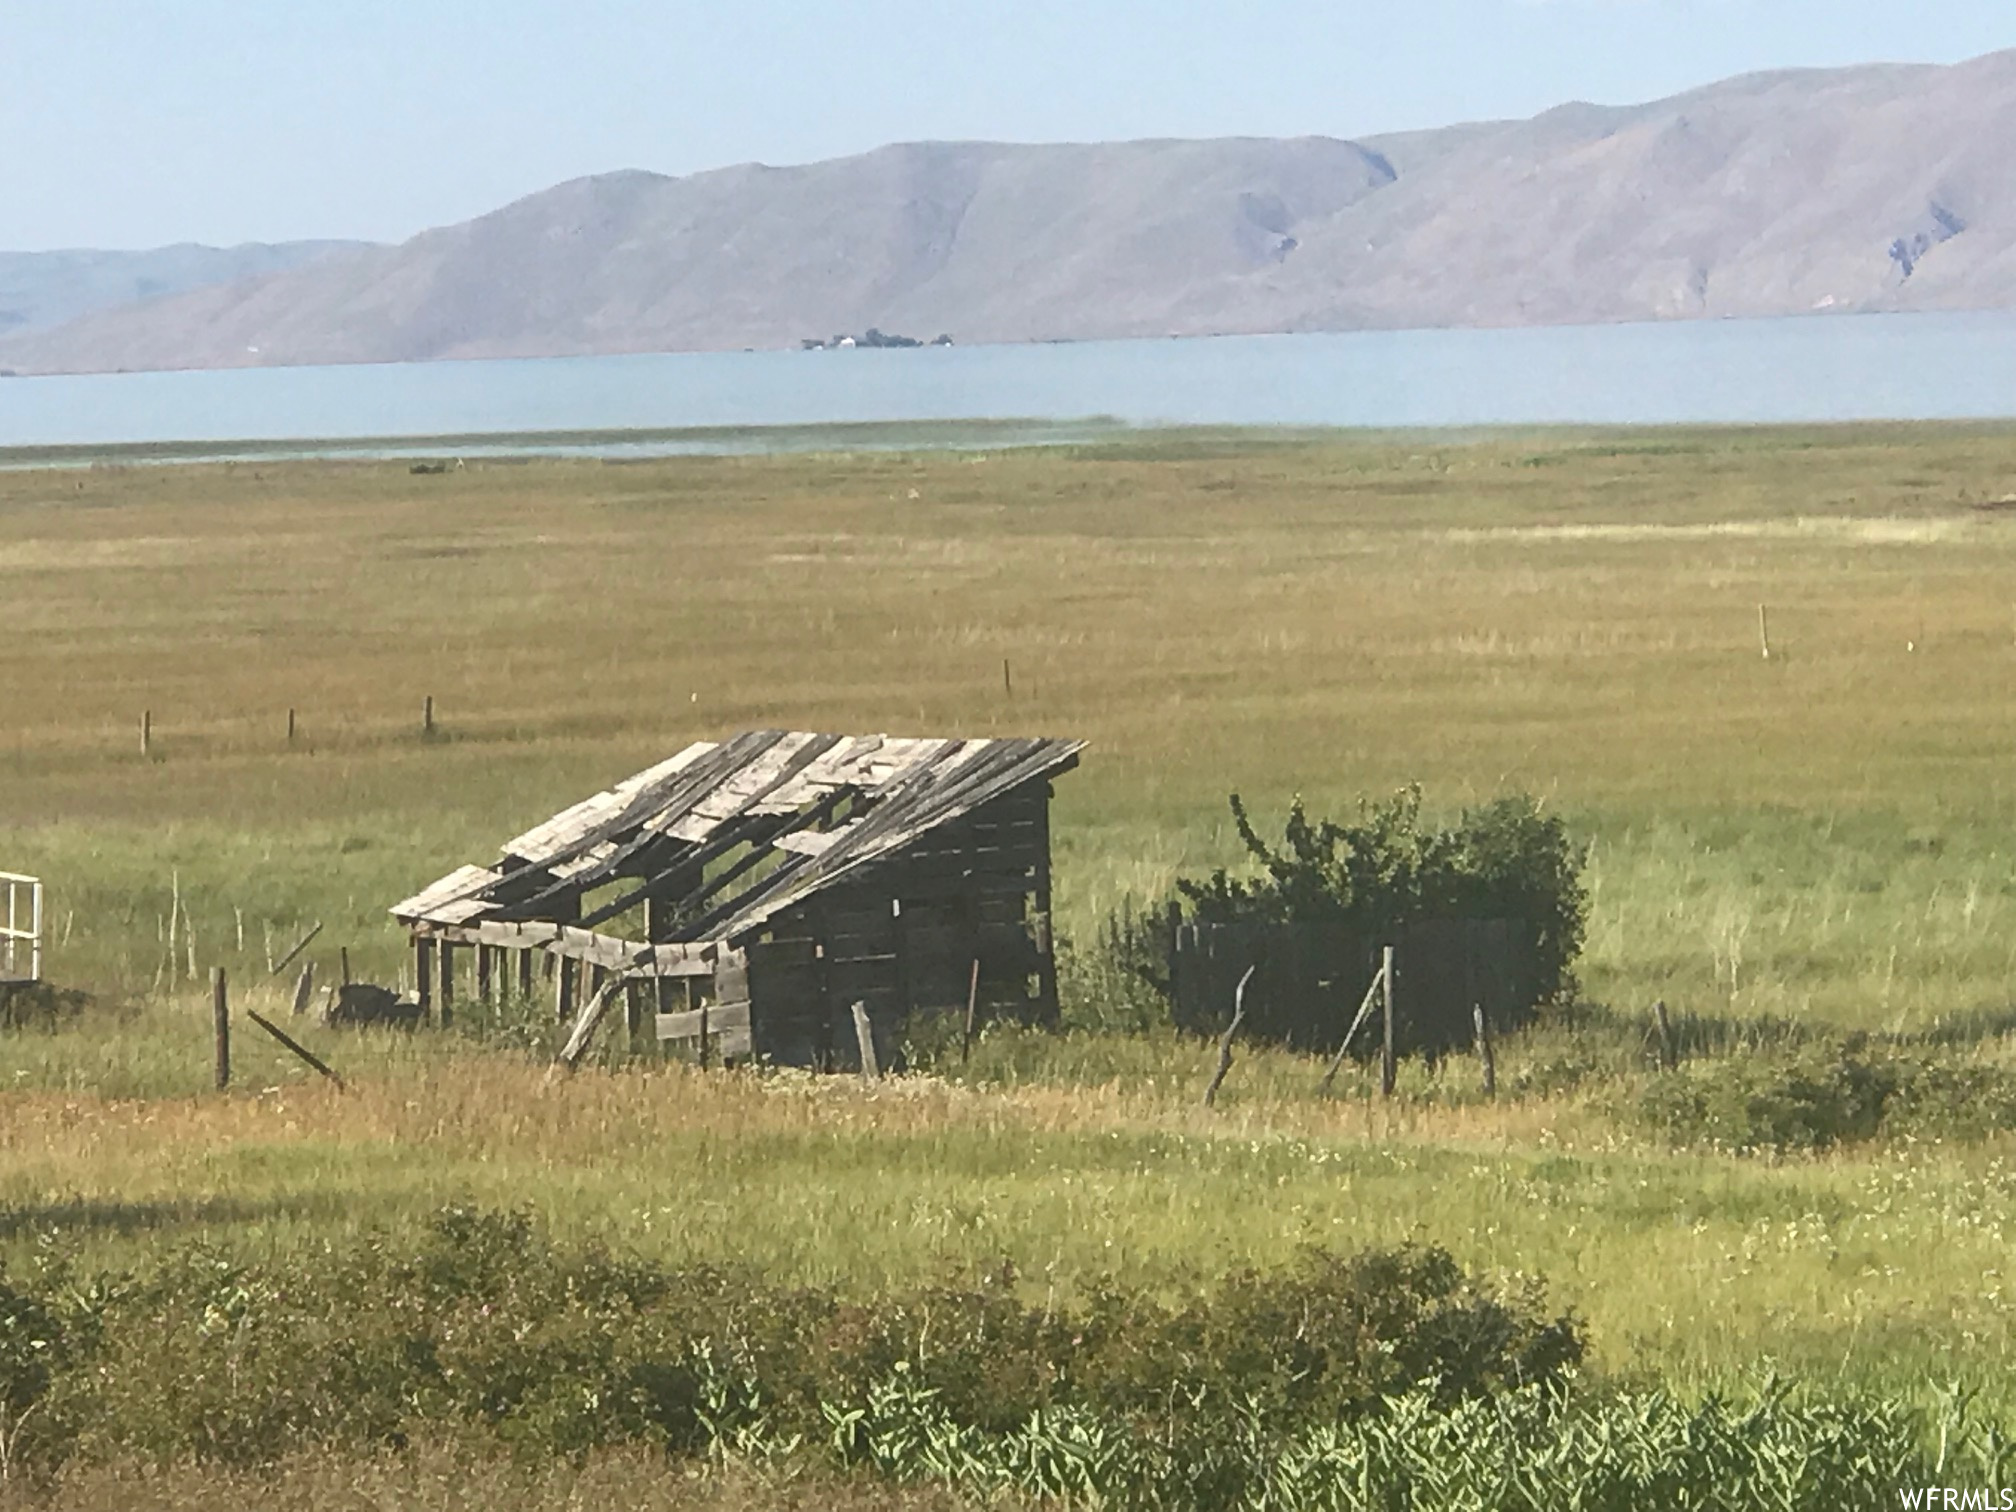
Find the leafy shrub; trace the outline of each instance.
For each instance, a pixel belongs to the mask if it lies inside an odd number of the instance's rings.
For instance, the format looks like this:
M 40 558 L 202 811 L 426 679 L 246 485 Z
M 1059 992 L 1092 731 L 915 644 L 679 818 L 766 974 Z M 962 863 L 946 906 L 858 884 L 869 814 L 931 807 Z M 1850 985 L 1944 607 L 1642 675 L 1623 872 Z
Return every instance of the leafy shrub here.
M 1707 1143 L 1739 1151 L 1810 1151 L 1879 1138 L 1974 1139 L 2016 1128 L 2016 1071 L 1992 1063 L 1963 1061 L 1884 1050 L 1861 1034 L 1837 1041 L 1809 1043 L 1777 1056 L 1754 1055 L 1693 1062 L 1649 1083 L 1636 1100 L 1639 1121 L 1678 1143 Z
M 1811 1151 L 1875 1136 L 1898 1082 L 1895 1067 L 1869 1062 L 1858 1045 L 1814 1047 L 1785 1060 L 1736 1059 L 1694 1063 L 1647 1086 L 1639 1101 L 1639 1112 L 1648 1125 L 1678 1142 L 1705 1142 L 1735 1150 Z
M 1897 1086 L 1885 1106 L 1881 1132 L 1888 1137 L 1930 1139 L 1979 1139 L 2016 1128 L 2016 1071 L 1997 1064 L 1926 1059 L 1900 1059 L 1897 1066 Z
M 72 1446 L 99 1460 L 262 1463 L 316 1447 L 365 1450 L 423 1439 L 477 1454 L 503 1446 L 542 1466 L 625 1443 L 795 1470 L 818 1460 L 981 1499 L 1180 1509 L 1636 1509 L 1648 1507 L 1835 1509 L 1873 1504 L 1893 1488 L 1961 1471 L 1999 1483 L 2008 1447 L 1955 1396 L 1936 1423 L 1897 1404 L 1842 1398 L 1802 1401 L 1778 1386 L 1743 1401 L 1684 1402 L 1660 1390 L 1611 1393 L 1573 1375 L 1583 1347 L 1574 1318 L 1549 1314 L 1534 1288 L 1491 1289 L 1435 1248 L 1309 1255 L 1284 1272 L 1234 1274 L 1180 1305 L 1113 1289 L 1068 1314 L 1024 1305 L 1007 1268 L 981 1286 L 862 1303 L 712 1271 L 672 1272 L 593 1249 L 558 1251 L 524 1215 L 455 1208 L 409 1239 L 383 1235 L 257 1267 L 197 1246 L 161 1258 L 139 1274 L 79 1283 L 60 1263 L 0 1284 L 0 1390 L 13 1417 L 46 1403 L 69 1437 L 8 1441 L 49 1464 Z
M 1412 785 L 1382 804 L 1361 800 L 1355 823 L 1311 822 L 1299 797 L 1291 805 L 1280 850 L 1258 835 L 1236 793 L 1229 800 L 1241 840 L 1262 874 L 1243 880 L 1220 868 L 1202 882 L 1184 878 L 1176 884 L 1201 923 L 1318 923 L 1371 938 L 1423 920 L 1503 918 L 1521 923 L 1534 950 L 1534 1001 L 1554 999 L 1572 988 L 1572 964 L 1582 947 L 1587 898 L 1579 877 L 1584 855 L 1558 816 L 1544 815 L 1531 797 L 1511 796 L 1463 813 L 1452 827 L 1434 828 L 1422 819 L 1420 787 Z
M 1439 1250 L 1411 1248 L 1347 1258 L 1316 1252 L 1282 1273 L 1233 1275 L 1181 1306 L 1113 1289 L 1068 1313 L 1033 1307 L 1016 1296 L 1011 1266 L 984 1285 L 861 1302 L 710 1270 L 673 1272 L 590 1248 L 560 1253 L 525 1216 L 451 1207 L 412 1239 L 379 1234 L 281 1266 L 249 1264 L 201 1245 L 184 1248 L 98 1292 L 93 1331 L 67 1333 L 51 1297 L 27 1289 L 0 1294 L 0 1320 L 18 1319 L 21 1337 L 83 1339 L 75 1348 L 24 1348 L 0 1360 L 11 1413 L 48 1398 L 86 1457 L 257 1464 L 319 1443 L 395 1449 L 415 1434 L 467 1434 L 541 1460 L 641 1440 L 680 1454 L 831 1440 L 835 1407 L 874 1414 L 866 1390 L 903 1374 L 966 1431 L 990 1437 L 1082 1412 L 1132 1433 L 1205 1432 L 1234 1403 L 1259 1402 L 1284 1422 L 1364 1411 L 1393 1393 L 1422 1388 L 1446 1403 L 1564 1376 L 1583 1352 L 1576 1320 L 1547 1313 L 1537 1292 L 1488 1288 Z

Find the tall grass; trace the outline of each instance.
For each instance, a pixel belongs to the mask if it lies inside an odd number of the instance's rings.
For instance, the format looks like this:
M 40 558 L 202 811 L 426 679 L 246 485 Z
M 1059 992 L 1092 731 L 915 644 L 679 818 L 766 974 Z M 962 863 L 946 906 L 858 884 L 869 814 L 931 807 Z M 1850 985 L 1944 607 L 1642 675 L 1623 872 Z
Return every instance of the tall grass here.
M 1827 1055 L 1853 1030 L 1876 1048 L 2009 1074 L 2015 961 L 2015 515 L 1975 505 L 2006 494 L 2016 432 L 1995 426 L 1262 440 L 1222 435 L 997 453 L 493 464 L 424 479 L 393 463 L 287 463 L 0 473 L 0 866 L 50 880 L 50 972 L 97 1003 L 64 1025 L 0 1036 L 0 1250 L 21 1260 L 52 1225 L 107 1262 L 188 1234 L 252 1255 L 302 1254 L 369 1223 L 411 1228 L 444 1201 L 531 1206 L 565 1236 L 609 1238 L 674 1264 L 730 1262 L 863 1295 L 1013 1261 L 1024 1288 L 1081 1294 L 1120 1274 L 1174 1295 L 1229 1264 L 1276 1265 L 1301 1247 L 1432 1240 L 1486 1270 L 1541 1272 L 1587 1319 L 1598 1369 L 1724 1383 L 1765 1353 L 1810 1376 L 1919 1393 L 1932 1376 L 2002 1380 L 2016 1345 L 2005 1294 L 2010 1138 L 1899 1133 L 1810 1154 L 1718 1152 L 1648 1124 L 1647 1006 L 1663 998 L 1701 1056 Z M 1245 1048 L 1214 1114 L 1195 1107 L 1207 1051 L 1166 1034 L 988 1037 L 963 1072 L 878 1088 L 614 1063 L 550 1088 L 523 1058 L 444 1037 L 309 1035 L 353 1084 L 338 1095 L 246 1027 L 238 1035 L 239 1091 L 210 1095 L 202 977 L 225 966 L 239 1004 L 285 1011 L 266 962 L 319 920 L 316 965 L 394 981 L 406 962 L 385 906 L 571 800 L 694 739 L 756 725 L 1088 736 L 1085 766 L 1057 785 L 1059 921 L 1082 944 L 1112 911 L 1237 855 L 1225 793 L 1275 813 L 1298 791 L 1318 814 L 1417 779 L 1444 810 L 1518 788 L 1539 794 L 1590 843 L 1591 914 L 1580 1009 L 1500 1047 L 1500 1099 L 1485 1101 L 1467 1064 L 1408 1068 L 1388 1105 L 1350 1068 L 1327 1099 L 1308 1061 Z M 1770 604 L 1773 656 L 1758 654 L 1757 604 Z M 154 715 L 153 758 L 138 752 L 140 710 Z M 419 706 L 432 695 L 442 728 L 423 740 Z

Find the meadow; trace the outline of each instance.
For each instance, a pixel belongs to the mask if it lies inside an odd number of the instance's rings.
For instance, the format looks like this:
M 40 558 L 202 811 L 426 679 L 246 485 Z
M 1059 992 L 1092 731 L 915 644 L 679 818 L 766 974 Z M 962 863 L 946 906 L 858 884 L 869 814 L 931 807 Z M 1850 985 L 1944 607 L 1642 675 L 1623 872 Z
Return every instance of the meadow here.
M 1014 1268 L 1020 1294 L 1064 1306 L 1117 1279 L 1167 1298 L 1316 1247 L 1433 1243 L 1489 1275 L 1536 1275 L 1586 1322 L 1591 1370 L 1692 1393 L 1751 1382 L 1768 1360 L 1807 1381 L 1921 1402 L 1950 1381 L 2004 1390 L 2016 1341 L 2007 1277 L 2016 997 L 2016 701 L 2016 427 L 1289 436 L 1202 432 L 992 451 L 472 463 L 437 475 L 382 460 L 0 470 L 0 866 L 50 881 L 50 976 L 90 1005 L 0 1036 L 0 1249 L 24 1265 L 53 1229 L 79 1261 L 116 1267 L 196 1239 L 268 1263 L 365 1233 L 415 1233 L 445 1203 L 528 1209 L 557 1235 L 677 1265 L 725 1265 L 863 1297 Z M 338 1094 L 242 1028 L 239 1092 L 208 1094 L 207 973 L 222 965 L 250 1006 L 285 1003 L 265 964 L 318 921 L 317 963 L 394 981 L 405 963 L 385 906 L 555 809 L 699 737 L 760 727 L 1084 736 L 1092 746 L 1055 805 L 1060 926 L 1075 946 L 1066 1036 L 994 1033 L 963 1066 L 875 1088 L 615 1060 L 551 1088 L 526 1057 L 470 1039 L 304 1032 L 352 1082 Z M 1499 1096 L 1486 1100 L 1468 1063 L 1408 1067 L 1390 1105 L 1354 1070 L 1320 1096 L 1315 1062 L 1245 1047 L 1215 1111 L 1195 1105 L 1213 1052 L 1123 1013 L 1094 957 L 1103 920 L 1237 854 L 1225 795 L 1274 820 L 1297 793 L 1319 814 L 1419 781 L 1433 810 L 1530 791 L 1587 841 L 1590 918 L 1578 1001 L 1500 1048 Z M 1897 1061 L 1946 1100 L 1840 1138 L 1749 1145 L 1672 1092 L 1862 1074 Z M 1683 1022 L 1689 1063 L 1659 1073 L 1644 1034 L 1655 998 Z

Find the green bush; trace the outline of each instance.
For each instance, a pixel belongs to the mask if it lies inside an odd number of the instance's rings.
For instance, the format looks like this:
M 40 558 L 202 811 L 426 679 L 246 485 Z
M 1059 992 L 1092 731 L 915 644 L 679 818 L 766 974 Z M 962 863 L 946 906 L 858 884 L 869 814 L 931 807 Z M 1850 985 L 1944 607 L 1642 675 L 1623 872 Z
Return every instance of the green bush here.
M 385 1234 L 256 1266 L 196 1246 L 162 1257 L 134 1275 L 79 1280 L 58 1262 L 0 1284 L 0 1387 L 10 1419 L 10 1470 L 52 1465 L 66 1453 L 107 1461 L 264 1463 L 306 1450 L 392 1450 L 421 1439 L 477 1454 L 503 1447 L 541 1465 L 627 1443 L 793 1471 L 824 1462 L 993 1502 L 1029 1498 L 1118 1507 L 1528 1512 L 1568 1506 L 1614 1512 L 1651 1507 L 1826 1510 L 1877 1504 L 1897 1487 L 1965 1473 L 1998 1484 L 2008 1446 L 1954 1394 L 1936 1423 L 1896 1404 L 1835 1397 L 1805 1402 L 1774 1386 L 1746 1401 L 1685 1402 L 1661 1390 L 1613 1392 L 1574 1375 L 1583 1344 L 1573 1317 L 1549 1313 L 1535 1289 L 1488 1287 L 1439 1250 L 1417 1246 L 1345 1257 L 1314 1250 L 1282 1272 L 1234 1274 L 1179 1304 L 1113 1288 L 1068 1313 L 1024 1304 L 1008 1267 L 977 1286 L 864 1302 L 712 1271 L 671 1272 L 592 1249 L 559 1252 L 524 1216 L 452 1208 L 405 1242 Z M 15 1431 L 30 1413 L 61 1430 L 25 1438 Z
M 1229 800 L 1241 840 L 1261 875 L 1238 879 L 1222 867 L 1202 881 L 1183 879 L 1176 884 L 1201 923 L 1311 923 L 1335 925 L 1344 932 L 1373 938 L 1421 920 L 1506 918 L 1524 925 L 1535 956 L 1534 1000 L 1551 1000 L 1573 988 L 1572 966 L 1583 941 L 1587 899 L 1579 877 L 1585 854 L 1558 816 L 1544 815 L 1530 796 L 1510 796 L 1462 814 L 1453 826 L 1434 828 L 1422 818 L 1420 788 L 1412 785 L 1381 804 L 1361 800 L 1355 823 L 1311 822 L 1299 797 L 1291 804 L 1280 849 L 1258 835 L 1237 793 Z
M 782 1444 L 830 1437 L 829 1410 L 902 1373 L 973 1433 L 1008 1434 L 1044 1414 L 1083 1410 L 1142 1433 L 1200 1432 L 1237 1402 L 1259 1402 L 1283 1421 L 1326 1420 L 1414 1389 L 1447 1403 L 1562 1377 L 1583 1354 L 1576 1320 L 1547 1313 L 1537 1292 L 1489 1288 L 1436 1249 L 1407 1248 L 1347 1258 L 1316 1252 L 1282 1273 L 1232 1275 L 1180 1306 L 1113 1288 L 1069 1313 L 1031 1306 L 1016 1294 L 1012 1267 L 980 1286 L 861 1301 L 714 1271 L 673 1272 L 592 1249 L 558 1252 L 524 1216 L 451 1208 L 406 1243 L 381 1234 L 279 1265 L 251 1265 L 202 1246 L 185 1248 L 91 1291 L 90 1328 L 72 1327 L 54 1295 L 19 1286 L 0 1293 L 0 1317 L 21 1347 L 0 1355 L 9 1413 L 47 1402 L 64 1435 L 34 1445 L 35 1455 L 255 1464 L 319 1444 L 395 1449 L 414 1435 L 470 1434 L 541 1459 L 641 1440 L 683 1454 L 741 1441 Z
M 1878 1049 L 1863 1035 L 1836 1042 L 1806 1045 L 1782 1056 L 1745 1056 L 1692 1062 L 1649 1083 L 1637 1098 L 1636 1111 L 1642 1123 L 1678 1143 L 1707 1143 L 1739 1151 L 1810 1151 L 1879 1138 L 1970 1139 L 2016 1128 L 2016 1072 L 1992 1063 L 1949 1060 Z

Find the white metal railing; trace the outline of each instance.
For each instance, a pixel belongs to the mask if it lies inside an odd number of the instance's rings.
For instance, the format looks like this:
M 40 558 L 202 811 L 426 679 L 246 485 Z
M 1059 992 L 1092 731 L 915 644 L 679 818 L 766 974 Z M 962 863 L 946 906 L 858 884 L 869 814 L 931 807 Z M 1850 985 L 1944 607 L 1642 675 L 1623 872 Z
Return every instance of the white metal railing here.
M 39 878 L 0 872 L 0 882 L 6 888 L 5 927 L 0 929 L 0 981 L 37 982 L 41 980 L 44 907 L 44 886 Z

